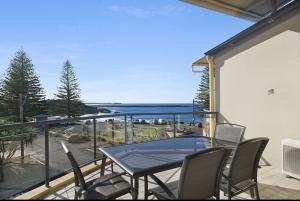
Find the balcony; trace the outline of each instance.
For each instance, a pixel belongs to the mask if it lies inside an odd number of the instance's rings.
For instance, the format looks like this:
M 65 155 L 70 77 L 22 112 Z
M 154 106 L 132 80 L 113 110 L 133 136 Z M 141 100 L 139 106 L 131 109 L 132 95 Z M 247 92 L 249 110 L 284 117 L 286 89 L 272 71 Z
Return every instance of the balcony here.
M 0 177 L 2 181 L 0 183 L 0 198 L 11 198 L 32 190 L 40 186 L 48 188 L 51 181 L 66 175 L 70 172 L 71 167 L 67 158 L 63 152 L 60 142 L 62 140 L 66 141 L 71 148 L 79 163 L 83 167 L 87 167 L 87 173 L 95 171 L 98 167 L 91 162 L 102 157 L 97 148 L 103 146 L 112 146 L 122 144 L 127 144 L 153 140 L 158 140 L 192 133 L 209 135 L 209 119 L 216 119 L 216 113 L 203 112 L 197 113 L 151 113 L 119 114 L 95 116 L 90 116 L 75 118 L 23 123 L 25 124 L 3 125 L 0 126 L 1 137 L 1 145 L 7 149 L 3 153 L 7 159 L 3 161 Z M 198 127 L 199 122 L 207 122 L 203 129 Z M 12 157 L 7 156 L 12 155 Z
M 210 122 L 218 121 L 216 112 L 198 112 L 196 113 L 150 113 L 120 114 L 84 117 L 67 119 L 0 126 L 0 130 L 3 134 L 11 132 L 17 133 L 16 138 L 3 137 L 1 143 L 10 143 L 18 145 L 14 155 L 2 165 L 2 182 L 0 182 L 0 195 L 1 199 L 13 198 L 26 199 L 74 199 L 74 181 L 69 162 L 64 153 L 59 143 L 62 140 L 67 141 L 74 155 L 78 161 L 87 181 L 99 177 L 100 161 L 94 162 L 101 159 L 102 155 L 96 148 L 125 144 L 138 143 L 138 142 L 158 140 L 192 134 L 209 135 Z M 262 199 L 295 199 L 300 197 L 300 181 L 284 176 L 279 168 L 266 165 L 262 160 L 258 175 L 259 188 Z M 155 174 L 164 182 L 170 182 L 178 179 L 180 172 L 180 168 L 178 168 Z M 139 199 L 143 198 L 144 186 L 143 179 L 140 182 Z M 246 199 L 250 198 L 249 193 L 243 193 L 238 197 Z M 155 182 L 149 179 L 149 189 L 156 186 Z M 129 194 L 119 199 L 130 199 L 133 198 Z M 114 165 L 114 171 L 122 171 L 117 165 Z M 111 171 L 107 165 L 107 172 Z M 129 181 L 129 176 L 124 176 Z M 227 199 L 223 195 L 222 198 Z

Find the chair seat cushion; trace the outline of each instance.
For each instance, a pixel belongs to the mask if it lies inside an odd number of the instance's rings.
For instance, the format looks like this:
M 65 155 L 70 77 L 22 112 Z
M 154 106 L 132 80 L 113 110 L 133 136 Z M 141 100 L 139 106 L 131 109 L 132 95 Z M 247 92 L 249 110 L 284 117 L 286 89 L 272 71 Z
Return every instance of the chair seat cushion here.
M 116 175 L 116 173 L 112 173 L 112 174 L 105 175 L 100 177 L 99 179 L 95 179 L 90 181 L 86 183 L 87 189 L 91 189 L 87 191 L 87 199 L 98 199 L 102 200 L 113 199 L 126 194 L 130 191 L 131 187 L 129 183 L 122 178 L 121 176 L 110 179 L 111 177 Z M 104 181 L 106 182 L 102 183 L 100 183 Z
M 160 200 L 169 200 L 173 198 L 171 197 L 160 187 L 157 187 L 152 189 L 148 192 L 151 194 L 152 194 Z M 172 193 L 176 196 L 178 195 L 178 181 L 174 181 L 174 182 L 167 183 L 166 185 Z

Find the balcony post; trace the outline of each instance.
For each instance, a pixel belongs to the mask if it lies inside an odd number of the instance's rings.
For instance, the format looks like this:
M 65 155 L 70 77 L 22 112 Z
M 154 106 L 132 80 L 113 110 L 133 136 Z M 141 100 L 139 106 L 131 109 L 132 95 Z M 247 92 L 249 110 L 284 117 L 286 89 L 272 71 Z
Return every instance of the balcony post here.
M 1 158 L 0 160 L 0 182 L 3 182 L 4 178 L 4 162 Z M 0 140 L 0 146 L 2 146 L 2 143 L 5 143 Z
M 124 118 L 125 122 L 125 144 L 129 143 L 128 142 L 128 138 L 127 125 L 127 117 L 125 114 Z
M 25 157 L 24 150 L 24 140 L 25 139 L 21 138 L 21 160 L 23 164 L 24 160 L 24 155 Z
M 173 115 L 173 136 L 175 139 L 176 135 L 176 117 L 174 113 Z
M 94 159 L 98 158 L 97 157 L 97 150 L 96 135 L 96 120 L 94 117 L 93 122 L 93 133 L 94 145 L 93 149 L 94 147 Z M 96 164 L 96 160 L 94 163 Z
M 135 136 L 134 129 L 133 118 L 132 114 L 130 117 L 131 125 L 132 136 Z
M 192 122 L 194 126 L 195 124 L 195 100 L 193 98 L 193 113 L 192 117 L 193 115 L 193 119 Z
M 46 124 L 44 126 L 45 143 L 45 186 L 48 187 L 49 187 L 50 178 L 49 174 L 50 176 L 49 165 L 49 126 L 50 125 Z
M 114 145 L 114 139 L 115 135 L 114 130 L 114 119 L 112 119 L 112 141 Z
M 209 106 L 210 112 L 215 112 L 215 67 L 214 58 L 211 56 L 206 56 L 206 59 L 209 66 L 209 94 L 210 102 Z M 213 119 L 211 114 L 210 113 L 210 127 L 209 131 L 210 133 L 210 137 L 214 137 L 215 121 L 214 117 Z

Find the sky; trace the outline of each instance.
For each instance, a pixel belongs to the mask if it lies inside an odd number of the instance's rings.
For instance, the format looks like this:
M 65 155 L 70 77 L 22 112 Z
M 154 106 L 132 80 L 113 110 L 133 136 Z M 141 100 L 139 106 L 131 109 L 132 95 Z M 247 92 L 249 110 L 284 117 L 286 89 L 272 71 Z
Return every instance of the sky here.
M 123 103 L 191 103 L 195 95 L 200 79 L 200 74 L 191 73 L 191 63 L 202 56 L 205 52 L 243 30 L 251 25 L 251 22 L 222 14 L 176 0 L 46 0 L 42 1 L 38 0 L 0 0 L 0 79 L 4 76 L 7 68 L 16 51 L 23 48 L 32 60 L 37 74 L 39 76 L 47 98 L 53 98 L 58 86 L 63 63 L 68 59 L 71 61 L 78 79 L 81 91 L 81 99 L 85 102 L 110 103 L 114 102 Z

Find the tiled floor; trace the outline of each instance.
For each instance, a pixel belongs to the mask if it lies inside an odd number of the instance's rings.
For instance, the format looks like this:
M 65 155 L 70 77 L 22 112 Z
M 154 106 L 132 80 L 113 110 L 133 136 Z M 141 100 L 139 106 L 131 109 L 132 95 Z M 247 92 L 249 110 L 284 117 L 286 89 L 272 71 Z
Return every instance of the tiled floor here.
M 270 166 L 264 166 L 258 171 L 259 190 L 261 199 L 300 199 L 300 181 L 293 178 L 288 178 L 282 174 L 280 169 Z M 44 199 L 74 199 L 74 194 L 73 185 L 71 185 L 49 196 Z M 175 169 L 156 174 L 162 181 L 166 183 L 171 182 L 178 179 L 180 173 L 180 169 Z M 139 199 L 144 199 L 144 184 L 143 179 L 140 180 L 139 195 Z M 248 192 L 244 193 L 234 199 L 251 199 Z M 92 179 L 98 177 L 99 173 L 100 172 L 96 172 L 86 177 L 87 180 Z M 149 178 L 149 190 L 157 185 Z M 127 194 L 119 199 L 132 199 L 131 195 Z M 224 194 L 221 193 L 223 199 L 228 199 L 222 195 Z M 150 200 L 155 198 L 149 197 Z M 129 177 L 124 177 L 127 178 L 129 182 Z

